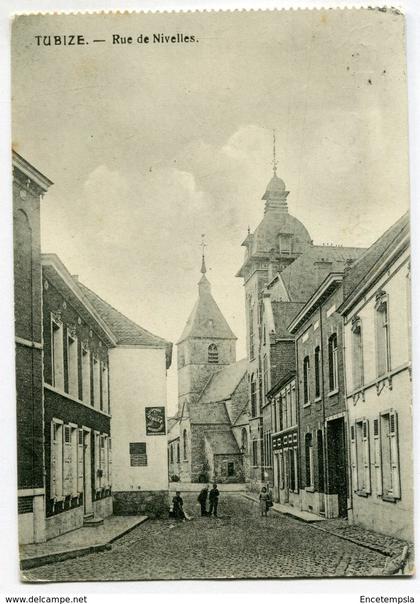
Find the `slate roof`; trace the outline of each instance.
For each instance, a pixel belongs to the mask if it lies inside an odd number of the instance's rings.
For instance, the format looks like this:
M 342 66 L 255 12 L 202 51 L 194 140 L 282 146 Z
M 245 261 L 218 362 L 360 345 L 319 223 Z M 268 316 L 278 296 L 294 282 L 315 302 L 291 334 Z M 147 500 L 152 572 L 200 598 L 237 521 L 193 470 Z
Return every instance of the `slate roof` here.
M 202 404 L 213 402 L 223 401 L 229 399 L 247 372 L 247 360 L 246 358 L 223 368 L 214 374 L 204 389 L 199 401 Z
M 210 290 L 210 285 L 204 274 L 200 282 L 199 295 L 198 299 L 188 319 L 178 343 L 188 338 L 213 338 L 230 339 L 235 340 L 237 339 L 228 324 L 213 297 Z
M 288 293 L 290 300 L 296 302 L 306 302 L 319 285 L 319 278 L 314 263 L 323 261 L 332 263 L 329 272 L 344 271 L 347 260 L 357 260 L 364 252 L 365 248 L 344 247 L 332 246 L 312 246 L 281 272 L 280 277 Z
M 109 327 L 116 338 L 118 345 L 138 345 L 156 348 L 164 348 L 171 352 L 172 344 L 164 339 L 153 334 L 135 323 L 110 305 L 82 283 L 77 283 L 83 294 L 95 309 L 98 314 Z
M 293 338 L 294 336 L 287 330 L 292 320 L 305 304 L 302 302 L 275 301 L 271 301 L 275 326 L 275 334 L 277 338 Z
M 344 299 L 344 304 L 355 289 L 359 290 L 363 282 L 380 258 L 395 245 L 405 236 L 409 233 L 409 213 L 407 212 L 396 222 L 364 252 L 362 256 L 347 270 L 343 281 Z
M 205 432 L 205 439 L 208 443 L 214 455 L 215 454 L 241 454 L 237 443 L 234 437 L 230 431 L 224 432 Z
M 198 403 L 189 405 L 189 415 L 191 424 L 225 424 L 230 426 L 230 420 L 224 402 L 211 402 L 204 404 L 200 401 Z

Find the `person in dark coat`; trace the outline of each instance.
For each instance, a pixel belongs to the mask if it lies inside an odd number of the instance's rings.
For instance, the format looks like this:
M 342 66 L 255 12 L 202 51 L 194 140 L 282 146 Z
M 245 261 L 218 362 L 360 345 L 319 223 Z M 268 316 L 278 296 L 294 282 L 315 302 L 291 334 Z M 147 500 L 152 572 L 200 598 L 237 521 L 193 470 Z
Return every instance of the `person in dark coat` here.
M 219 490 L 217 489 L 217 485 L 215 482 L 209 494 L 209 500 L 210 504 L 209 509 L 209 516 L 211 516 L 213 512 L 214 517 L 217 517 L 217 513 L 219 496 Z
M 174 518 L 182 520 L 185 520 L 185 514 L 183 510 L 183 500 L 179 491 L 177 491 L 175 497 L 174 496 L 172 500 L 173 506 L 173 514 Z
M 201 516 L 206 516 L 208 515 L 207 510 L 207 499 L 208 495 L 209 487 L 207 484 L 201 491 L 197 499 L 200 504 L 201 510 Z

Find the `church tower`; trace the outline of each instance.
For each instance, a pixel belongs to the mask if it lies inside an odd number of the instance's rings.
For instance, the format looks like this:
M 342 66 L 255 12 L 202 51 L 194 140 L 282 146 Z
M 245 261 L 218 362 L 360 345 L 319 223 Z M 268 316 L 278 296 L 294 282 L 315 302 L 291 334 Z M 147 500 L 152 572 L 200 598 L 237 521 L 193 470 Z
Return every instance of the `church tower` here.
M 206 267 L 203 242 L 203 251 L 201 271 L 202 275 L 198 285 L 198 298 L 177 344 L 178 370 L 178 416 L 184 416 L 188 414 L 188 404 L 196 402 L 210 378 L 215 372 L 236 361 L 236 337 L 229 326 L 212 295 L 210 283 L 206 276 Z

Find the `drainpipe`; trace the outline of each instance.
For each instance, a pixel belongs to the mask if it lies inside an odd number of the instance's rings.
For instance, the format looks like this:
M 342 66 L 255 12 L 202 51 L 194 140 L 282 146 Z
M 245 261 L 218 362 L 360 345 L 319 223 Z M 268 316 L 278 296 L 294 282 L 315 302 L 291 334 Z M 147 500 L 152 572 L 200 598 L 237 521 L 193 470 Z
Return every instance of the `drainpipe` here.
M 300 507 L 302 511 L 302 498 L 300 492 L 302 486 L 301 481 L 302 472 L 301 471 L 302 456 L 301 445 L 301 417 L 300 392 L 300 387 L 298 365 L 298 337 L 295 336 L 295 393 L 297 413 L 297 430 L 298 440 L 297 444 L 298 458 L 298 470 L 296 478 L 297 483 L 299 486 L 299 497 Z M 281 408 L 280 411 L 281 414 Z
M 325 420 L 326 419 L 325 412 L 325 392 L 324 369 L 324 340 L 322 314 L 322 304 L 321 302 L 319 309 L 320 339 L 321 338 L 320 344 L 321 360 L 321 372 L 322 394 L 322 414 L 323 454 L 324 459 L 323 462 L 324 495 L 325 511 L 325 518 L 327 518 L 328 506 L 327 492 L 328 488 L 328 475 L 327 468 L 328 464 L 327 449 L 327 430 Z
M 353 508 L 353 493 L 351 469 L 351 453 L 349 444 L 350 442 L 350 431 L 348 402 L 347 391 L 346 352 L 346 346 L 344 322 L 344 316 L 342 316 L 341 326 L 342 330 L 341 338 L 342 344 L 343 375 L 344 403 L 345 401 L 345 424 L 346 428 L 345 431 L 346 445 L 347 471 L 346 469 L 347 477 L 348 498 L 350 501 L 350 506 L 347 511 L 354 509 Z

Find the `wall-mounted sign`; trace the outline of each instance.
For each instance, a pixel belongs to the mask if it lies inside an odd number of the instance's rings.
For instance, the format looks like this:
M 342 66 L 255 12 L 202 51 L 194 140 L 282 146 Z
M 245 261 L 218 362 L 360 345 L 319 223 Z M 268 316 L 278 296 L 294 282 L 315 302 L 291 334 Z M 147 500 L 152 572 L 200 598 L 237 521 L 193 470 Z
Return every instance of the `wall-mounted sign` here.
M 146 435 L 162 435 L 166 434 L 165 423 L 165 407 L 145 407 L 146 431 Z

